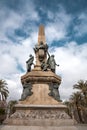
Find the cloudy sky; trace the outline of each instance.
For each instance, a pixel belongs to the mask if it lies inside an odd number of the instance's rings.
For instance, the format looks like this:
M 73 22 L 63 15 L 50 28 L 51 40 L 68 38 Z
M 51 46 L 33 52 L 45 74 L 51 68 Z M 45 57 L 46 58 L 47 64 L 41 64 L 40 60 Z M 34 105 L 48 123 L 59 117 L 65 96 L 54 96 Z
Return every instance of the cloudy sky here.
M 87 80 L 87 0 L 0 0 L 0 79 L 4 79 L 8 83 L 9 93 L 10 91 L 9 100 L 18 99 L 20 98 L 22 91 L 22 86 L 20 81 L 20 77 L 26 73 L 26 61 L 28 58 L 30 53 L 34 54 L 33 48 L 36 43 L 37 43 L 38 33 L 38 29 L 40 24 L 44 24 L 45 30 L 46 40 L 49 47 L 49 50 L 50 54 L 54 54 L 55 56 L 56 62 L 61 65 L 56 69 L 56 73 L 62 77 L 62 82 L 60 86 L 60 91 L 61 99 L 68 99 L 72 93 L 73 91 L 73 85 L 78 82 L 78 80 L 82 79 L 83 80 Z

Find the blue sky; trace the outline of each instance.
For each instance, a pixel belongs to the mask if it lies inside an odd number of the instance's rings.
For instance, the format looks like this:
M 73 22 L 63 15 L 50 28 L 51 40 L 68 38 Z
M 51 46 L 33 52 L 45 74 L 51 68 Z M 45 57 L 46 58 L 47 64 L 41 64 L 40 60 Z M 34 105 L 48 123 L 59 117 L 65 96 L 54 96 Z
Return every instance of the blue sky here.
M 33 48 L 36 43 L 37 43 L 38 35 L 38 29 L 40 24 L 43 24 L 45 28 L 45 32 L 47 44 L 49 45 L 49 50 L 50 54 L 54 54 L 57 63 L 60 64 L 60 67 L 56 68 L 56 73 L 62 77 L 62 82 L 60 86 L 60 90 L 61 98 L 64 99 L 68 99 L 70 95 L 71 95 L 73 91 L 72 87 L 79 79 L 87 80 L 87 25 L 87 0 L 31 0 L 0 0 L 0 55 L 0 65 L 1 63 L 0 72 L 0 78 L 4 79 L 7 81 L 10 93 L 9 99 L 19 99 L 22 92 L 22 86 L 20 82 L 20 76 L 24 74 L 26 71 L 26 65 L 25 63 L 28 58 L 28 57 L 31 52 L 34 56 Z

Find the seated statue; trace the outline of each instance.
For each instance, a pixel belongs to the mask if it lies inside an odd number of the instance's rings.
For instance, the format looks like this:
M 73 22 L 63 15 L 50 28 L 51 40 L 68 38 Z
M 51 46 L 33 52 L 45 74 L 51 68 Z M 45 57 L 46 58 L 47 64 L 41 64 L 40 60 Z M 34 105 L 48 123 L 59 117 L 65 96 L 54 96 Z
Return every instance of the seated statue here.
M 47 51 L 49 57 L 48 57 L 47 61 L 43 61 L 41 64 L 41 68 L 43 71 L 47 71 L 49 69 L 53 72 L 55 73 L 56 66 L 58 66 L 60 65 L 57 65 L 55 59 L 54 60 L 54 55 L 51 55 L 51 57 Z
M 48 65 L 44 60 L 41 64 L 41 68 L 43 71 L 47 71 L 49 67 L 48 66 Z
M 59 85 L 56 83 L 53 83 L 49 84 L 49 86 L 50 93 L 48 93 L 48 95 L 53 97 L 55 100 L 60 101 L 61 101 L 60 98 L 59 89 Z
M 30 83 L 24 83 L 23 86 L 23 92 L 21 96 L 21 99 L 19 100 L 24 100 L 28 97 L 26 96 L 30 96 L 34 93 L 30 90 L 32 89 L 32 84 Z

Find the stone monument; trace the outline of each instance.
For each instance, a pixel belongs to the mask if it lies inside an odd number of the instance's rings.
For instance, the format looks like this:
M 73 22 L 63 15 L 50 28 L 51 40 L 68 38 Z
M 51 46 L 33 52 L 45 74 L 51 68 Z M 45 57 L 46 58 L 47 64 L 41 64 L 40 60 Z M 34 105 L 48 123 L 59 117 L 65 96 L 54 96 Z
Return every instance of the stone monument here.
M 48 51 L 48 46 L 46 42 L 45 36 L 44 27 L 43 25 L 40 25 L 39 30 L 38 39 L 38 43 L 35 45 L 34 49 L 36 62 L 33 69 L 31 69 L 31 67 L 33 63 L 34 58 L 31 54 L 29 60 L 26 61 L 27 66 L 27 70 L 26 74 L 21 77 L 21 81 L 23 88 L 23 92 L 21 96 L 21 98 L 18 103 L 15 107 L 16 108 L 16 112 L 8 119 L 8 124 L 15 125 L 20 125 L 39 126 L 50 126 L 69 125 L 73 125 L 73 121 L 65 112 L 67 108 L 62 102 L 60 98 L 59 90 L 59 86 L 61 83 L 61 77 L 57 75 L 56 76 L 55 70 L 56 66 L 60 66 L 56 64 L 54 57 L 54 55 L 50 55 Z

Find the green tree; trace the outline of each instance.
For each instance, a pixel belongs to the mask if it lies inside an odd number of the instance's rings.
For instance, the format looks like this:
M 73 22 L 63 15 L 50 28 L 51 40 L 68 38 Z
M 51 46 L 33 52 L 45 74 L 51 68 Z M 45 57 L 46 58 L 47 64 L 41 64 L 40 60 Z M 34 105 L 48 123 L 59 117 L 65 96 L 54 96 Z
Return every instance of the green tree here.
M 73 86 L 73 88 L 79 90 L 79 92 L 81 96 L 80 102 L 79 105 L 81 116 L 83 120 L 84 123 L 87 123 L 87 79 L 86 81 L 80 80 L 81 81 L 77 81 L 79 82 Z M 78 100 L 78 102 L 79 102 L 79 101 Z
M 72 119 L 72 112 L 73 106 L 72 102 L 68 101 L 65 101 L 64 104 L 65 105 L 67 106 L 66 112 Z
M 83 98 L 80 92 L 75 92 L 77 93 L 73 93 L 70 98 L 70 102 L 72 103 L 73 107 L 73 111 L 75 116 L 76 116 L 77 113 L 77 117 L 75 117 L 76 119 L 77 121 L 83 123 L 82 117 L 81 114 L 81 110 L 82 98 Z
M 79 80 L 74 86 L 73 84 L 73 89 L 77 89 L 77 91 L 71 95 L 71 96 L 68 102 L 65 102 L 66 106 L 67 104 L 68 110 L 68 114 L 71 115 L 73 114 L 71 113 L 73 113 L 75 120 L 80 123 L 87 123 L 87 81 Z
M 74 89 L 78 89 L 80 92 L 82 96 L 83 94 L 83 99 L 84 105 L 86 105 L 87 107 L 87 81 L 79 80 L 81 81 L 77 81 L 79 82 L 73 86 Z
M 6 81 L 1 79 L 0 82 L 0 101 L 5 101 L 7 98 L 9 93 Z

